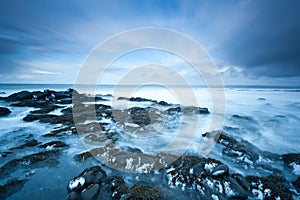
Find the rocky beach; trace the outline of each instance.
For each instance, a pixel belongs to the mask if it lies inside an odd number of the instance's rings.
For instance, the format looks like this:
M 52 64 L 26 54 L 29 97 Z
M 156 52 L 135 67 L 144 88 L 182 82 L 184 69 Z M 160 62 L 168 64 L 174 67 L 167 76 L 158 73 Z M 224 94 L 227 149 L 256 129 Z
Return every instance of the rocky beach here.
M 209 109 L 200 107 L 179 105 L 166 102 L 138 97 L 118 97 L 117 101 L 132 102 L 131 108 L 114 108 L 104 103 L 111 101 L 112 95 L 99 95 L 93 96 L 79 93 L 75 90 L 70 89 L 63 91 L 46 90 L 42 91 L 21 91 L 5 97 L 1 97 L 0 120 L 5 120 L 17 113 L 19 120 L 29 125 L 21 127 L 17 125 L 11 130 L 2 131 L 0 139 L 1 144 L 0 159 L 0 199 L 16 199 L 23 195 L 34 198 L 38 196 L 42 199 L 52 199 L 48 196 L 57 194 L 57 198 L 90 200 L 95 199 L 232 199 L 298 199 L 300 187 L 299 169 L 300 165 L 300 153 L 290 153 L 280 154 L 268 151 L 262 150 L 248 141 L 231 135 L 232 128 L 225 126 L 224 130 L 199 133 L 202 139 L 214 140 L 216 144 L 213 151 L 204 157 L 195 154 L 188 150 L 181 155 L 171 152 L 162 152 L 152 151 L 132 145 L 130 138 L 138 139 L 141 134 L 149 133 L 151 135 L 157 124 L 164 124 L 163 129 L 172 132 L 176 128 L 176 121 L 184 116 L 191 118 L 198 116 L 210 115 Z M 242 120 L 252 122 L 248 116 L 231 115 L 232 120 Z M 43 127 L 41 132 L 31 132 L 30 123 Z M 137 106 L 141 103 L 147 102 L 147 106 Z

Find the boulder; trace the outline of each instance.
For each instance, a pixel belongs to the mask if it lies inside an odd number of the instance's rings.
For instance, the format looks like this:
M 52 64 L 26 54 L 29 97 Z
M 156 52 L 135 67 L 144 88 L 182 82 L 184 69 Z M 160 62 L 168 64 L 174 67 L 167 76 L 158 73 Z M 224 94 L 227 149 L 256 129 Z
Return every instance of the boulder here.
M 0 107 L 0 116 L 4 116 L 10 114 L 11 112 L 11 110 L 7 108 L 3 107 Z

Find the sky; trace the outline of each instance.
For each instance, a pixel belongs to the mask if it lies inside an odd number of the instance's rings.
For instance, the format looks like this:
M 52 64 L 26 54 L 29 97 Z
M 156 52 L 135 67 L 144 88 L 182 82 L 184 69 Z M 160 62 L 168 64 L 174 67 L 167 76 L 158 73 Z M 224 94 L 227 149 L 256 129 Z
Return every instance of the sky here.
M 151 0 L 121 0 L 117 1 L 91 0 L 86 1 L 72 0 L 0 0 L 0 83 L 50 83 L 55 84 L 74 83 L 82 65 L 94 48 L 108 38 L 127 30 L 146 27 L 154 27 L 171 29 L 181 33 L 191 38 L 203 47 L 217 67 L 219 73 L 226 85 L 242 84 L 291 85 L 300 85 L 300 1 L 294 0 L 281 1 L 273 0 L 253 1 L 249 0 L 235 1 L 229 1 Z M 122 56 L 112 64 L 101 81 L 106 84 L 114 84 L 129 71 L 136 66 L 154 62 L 168 66 L 181 74 L 194 85 L 200 83 L 191 71 L 188 71 L 189 65 L 174 55 L 156 50 L 144 50 Z M 160 72 L 162 77 L 167 78 L 164 73 Z

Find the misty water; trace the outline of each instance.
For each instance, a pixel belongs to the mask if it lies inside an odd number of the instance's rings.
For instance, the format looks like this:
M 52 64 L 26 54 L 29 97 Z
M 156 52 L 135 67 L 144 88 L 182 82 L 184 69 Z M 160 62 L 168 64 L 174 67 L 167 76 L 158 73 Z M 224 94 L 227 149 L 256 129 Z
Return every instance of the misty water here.
M 238 86 L 222 89 L 218 88 L 208 89 L 204 87 L 194 87 L 193 91 L 197 99 L 197 106 L 208 108 L 211 114 L 199 116 L 195 125 L 195 118 L 174 119 L 170 118 L 166 119 L 163 124 L 154 128 L 154 133 L 150 133 L 144 137 L 136 137 L 131 134 L 124 133 L 116 144 L 120 148 L 126 146 L 134 148 L 138 148 L 147 153 L 158 152 L 160 148 L 165 146 L 176 137 L 176 142 L 167 150 L 173 154 L 180 154 L 185 151 L 193 155 L 199 155 L 202 139 L 202 134 L 210 130 L 213 116 L 221 120 L 224 116 L 223 132 L 235 138 L 246 140 L 259 149 L 281 155 L 287 153 L 300 153 L 299 145 L 300 141 L 300 101 L 300 88 L 288 87 L 269 87 L 259 86 L 253 87 Z M 41 195 L 50 200 L 54 196 L 62 200 L 67 194 L 66 187 L 71 179 L 77 175 L 85 168 L 97 163 L 96 159 L 85 163 L 74 162 L 73 156 L 86 150 L 86 146 L 82 142 L 77 135 L 70 135 L 59 139 L 70 145 L 59 158 L 60 163 L 56 166 L 45 167 L 32 170 L 25 170 L 17 171 L 7 177 L 1 179 L 0 184 L 13 177 L 30 178 L 23 189 L 9 197 L 9 199 L 38 199 Z M 37 122 L 24 122 L 23 118 L 34 108 L 26 107 L 15 107 L 4 101 L 0 101 L 0 106 L 9 108 L 12 112 L 9 116 L 0 117 L 0 151 L 3 152 L 22 143 L 21 136 L 32 134 L 34 138 L 43 143 L 52 140 L 42 136 L 58 126 Z M 130 97 L 139 97 L 188 106 L 192 105 L 188 98 L 184 100 L 184 104 L 177 97 L 175 93 L 163 87 L 157 86 L 147 86 L 132 90 L 128 85 L 127 88 L 132 91 Z M 73 85 L 0 85 L 1 96 L 6 96 L 24 90 L 32 91 L 49 89 L 58 90 L 65 90 Z M 96 93 L 102 95 L 109 100 L 98 103 L 119 107 L 131 107 L 135 106 L 144 107 L 149 106 L 149 102 L 114 102 L 114 92 L 115 87 L 106 85 L 97 87 Z M 210 90 L 223 90 L 225 95 L 225 116 L 213 112 L 213 104 L 219 104 L 218 99 L 211 99 Z M 242 174 L 256 174 L 261 172 L 254 169 L 247 170 L 222 158 L 220 150 L 216 146 L 208 156 L 221 160 L 226 164 L 231 165 L 233 169 Z M 13 156 L 0 158 L 1 166 L 10 160 L 39 151 L 34 147 L 25 151 L 19 150 Z M 131 179 L 135 179 L 137 175 L 128 174 L 127 179 L 130 185 Z M 185 135 L 176 135 L 180 125 Z M 60 115 L 60 108 L 50 113 L 56 115 Z M 180 87 L 178 91 L 184 93 L 185 89 Z M 292 178 L 291 174 L 286 177 Z M 107 95 L 112 93 L 113 97 Z

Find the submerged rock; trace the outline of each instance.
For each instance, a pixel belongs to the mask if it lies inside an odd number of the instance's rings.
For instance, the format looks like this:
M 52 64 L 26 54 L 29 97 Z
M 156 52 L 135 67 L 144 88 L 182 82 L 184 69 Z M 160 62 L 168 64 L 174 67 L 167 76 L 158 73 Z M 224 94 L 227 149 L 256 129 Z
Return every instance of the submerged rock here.
M 7 108 L 3 107 L 0 107 L 0 116 L 4 116 L 10 114 L 11 112 L 11 110 Z
M 28 180 L 24 180 L 14 179 L 9 181 L 3 185 L 0 185 L 0 199 L 5 199 L 17 192 L 21 190 L 24 186 L 27 181 Z
M 10 149 L 10 150 L 21 149 L 28 147 L 33 147 L 38 145 L 39 143 L 37 140 L 33 139 L 29 140 L 25 140 L 25 143 L 17 147 L 11 148 Z
M 54 166 L 58 164 L 59 163 L 58 159 L 58 155 L 59 151 L 57 150 L 50 150 L 52 151 L 47 151 L 36 153 L 29 155 L 25 156 L 22 158 L 12 160 L 8 162 L 1 167 L 0 168 L 0 178 L 6 177 L 17 170 L 22 169 L 29 169 L 32 167 L 41 167 Z

